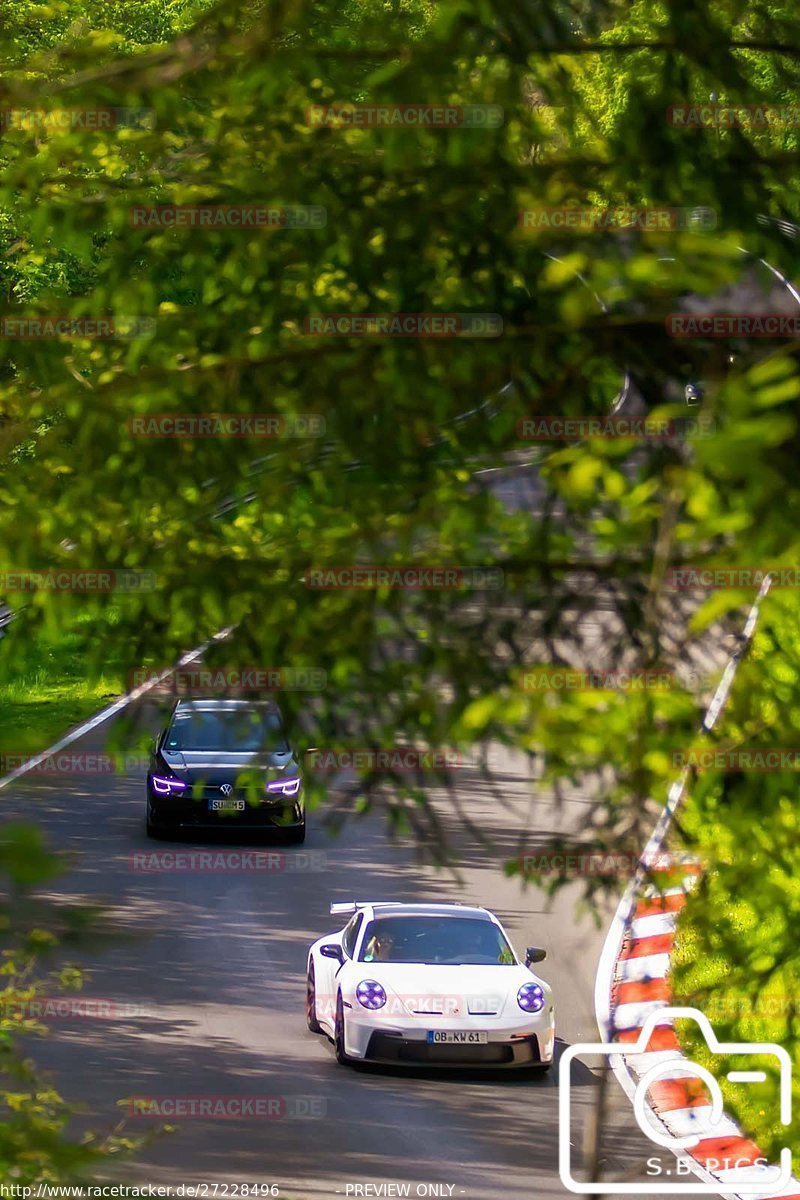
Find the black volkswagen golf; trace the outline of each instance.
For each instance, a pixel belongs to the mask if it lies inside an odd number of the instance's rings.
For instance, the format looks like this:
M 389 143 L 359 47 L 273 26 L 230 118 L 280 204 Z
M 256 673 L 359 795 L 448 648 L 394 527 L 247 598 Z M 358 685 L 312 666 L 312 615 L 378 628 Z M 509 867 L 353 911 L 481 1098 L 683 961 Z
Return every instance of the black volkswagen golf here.
M 150 837 L 186 829 L 234 829 L 283 832 L 290 841 L 299 843 L 305 839 L 305 814 L 301 773 L 285 733 L 279 708 L 272 702 L 223 699 L 178 700 L 166 726 L 154 743 L 147 779 L 147 832 Z

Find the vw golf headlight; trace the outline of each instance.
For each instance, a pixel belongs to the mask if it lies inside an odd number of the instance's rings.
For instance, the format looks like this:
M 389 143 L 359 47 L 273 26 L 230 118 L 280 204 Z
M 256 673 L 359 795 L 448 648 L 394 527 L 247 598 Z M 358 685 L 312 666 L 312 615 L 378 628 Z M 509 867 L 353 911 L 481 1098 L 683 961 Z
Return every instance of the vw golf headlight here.
M 266 790 L 270 793 L 279 793 L 291 797 L 297 795 L 300 789 L 301 783 L 300 777 L 290 777 L 292 778 L 274 780 L 266 784 Z
M 151 781 L 154 792 L 159 795 L 168 795 L 179 794 L 185 790 L 189 785 L 185 782 L 176 778 L 151 774 Z

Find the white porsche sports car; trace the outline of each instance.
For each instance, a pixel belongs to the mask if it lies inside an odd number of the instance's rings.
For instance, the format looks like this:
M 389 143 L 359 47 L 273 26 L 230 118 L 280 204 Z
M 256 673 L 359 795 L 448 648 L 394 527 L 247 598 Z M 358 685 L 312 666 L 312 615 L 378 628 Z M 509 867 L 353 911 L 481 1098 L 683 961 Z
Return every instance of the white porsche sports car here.
M 498 919 L 486 909 L 453 903 L 410 904 L 387 902 L 332 903 L 330 913 L 350 917 L 343 929 L 319 939 L 309 949 L 307 983 L 307 1025 L 313 1033 L 326 1033 L 333 1041 L 339 1063 L 367 1061 L 471 1067 L 500 1066 L 546 1069 L 552 1064 L 554 1049 L 554 1014 L 551 988 L 528 968 L 546 957 L 544 949 L 529 948 L 524 963 L 517 957 Z

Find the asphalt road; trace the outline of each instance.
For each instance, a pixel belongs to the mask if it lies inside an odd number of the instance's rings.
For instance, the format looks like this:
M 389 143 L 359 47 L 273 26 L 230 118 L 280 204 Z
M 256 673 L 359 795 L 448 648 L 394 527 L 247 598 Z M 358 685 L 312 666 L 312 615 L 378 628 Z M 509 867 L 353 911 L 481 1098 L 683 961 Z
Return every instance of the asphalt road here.
M 490 849 L 466 837 L 450 807 L 441 810 L 452 835 L 461 881 L 419 863 L 412 844 L 390 844 L 380 815 L 353 820 L 337 840 L 313 820 L 305 847 L 274 847 L 271 870 L 142 870 L 134 855 L 209 850 L 225 854 L 265 847 L 148 841 L 144 835 L 142 774 L 126 777 L 27 777 L 4 794 L 5 816 L 36 818 L 54 847 L 71 852 L 73 864 L 53 894 L 110 905 L 114 933 L 79 958 L 92 975 L 83 995 L 106 1003 L 101 1015 L 55 1018 L 51 1037 L 35 1046 L 36 1057 L 68 1097 L 86 1108 L 78 1124 L 107 1129 L 124 1114 L 130 1134 L 154 1133 L 160 1122 L 118 1103 L 126 1097 L 157 1099 L 163 1113 L 175 1099 L 271 1097 L 271 1117 L 191 1117 L 178 1121 L 178 1133 L 155 1139 L 118 1173 L 120 1181 L 142 1183 L 273 1183 L 288 1197 L 359 1195 L 354 1186 L 392 1184 L 442 1185 L 441 1195 L 514 1200 L 566 1195 L 557 1167 L 558 1069 L 542 1081 L 496 1073 L 457 1074 L 375 1068 L 354 1070 L 337 1066 L 329 1042 L 306 1031 L 303 1008 L 306 952 L 311 940 L 337 926 L 327 913 L 330 900 L 451 898 L 488 905 L 500 915 L 519 950 L 534 942 L 548 949 L 541 973 L 555 988 L 559 1044 L 596 1039 L 591 990 L 604 929 L 576 915 L 576 889 L 561 894 L 549 912 L 542 893 L 503 876 L 500 864 L 522 850 L 531 852 L 542 835 L 576 820 L 583 800 L 570 794 L 558 806 L 532 792 L 524 762 L 504 759 L 494 765 L 503 774 L 503 802 L 488 797 L 470 769 L 460 771 L 459 800 L 492 839 Z M 611 1175 L 641 1143 L 631 1129 L 630 1107 L 612 1084 L 616 1106 L 606 1144 Z M 590 1070 L 583 1070 L 575 1088 L 577 1147 L 596 1084 Z M 74 751 L 100 744 L 96 734 Z

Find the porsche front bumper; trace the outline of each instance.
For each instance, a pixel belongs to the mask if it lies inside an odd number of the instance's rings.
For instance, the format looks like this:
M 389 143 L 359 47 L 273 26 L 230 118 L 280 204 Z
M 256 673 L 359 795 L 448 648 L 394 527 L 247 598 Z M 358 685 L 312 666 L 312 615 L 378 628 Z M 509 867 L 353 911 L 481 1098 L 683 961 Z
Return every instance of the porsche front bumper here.
M 431 1065 L 451 1067 L 522 1067 L 548 1064 L 553 1058 L 543 1058 L 538 1036 L 534 1034 L 518 1036 L 506 1041 L 490 1041 L 483 1044 L 468 1045 L 434 1044 L 418 1039 L 411 1039 L 400 1034 L 377 1031 L 371 1034 L 364 1057 L 366 1061 L 401 1064 Z
M 365 1061 L 426 1064 L 458 1067 L 495 1066 L 520 1067 L 551 1064 L 554 1052 L 554 1025 L 552 1011 L 517 1020 L 507 1017 L 473 1017 L 462 1023 L 438 1016 L 419 1016 L 413 1023 L 389 1018 L 381 1018 L 379 1013 L 358 1012 L 355 1006 L 345 1009 L 345 1047 L 349 1056 Z M 428 1032 L 437 1030 L 485 1030 L 486 1040 L 480 1043 L 456 1044 L 428 1041 Z

